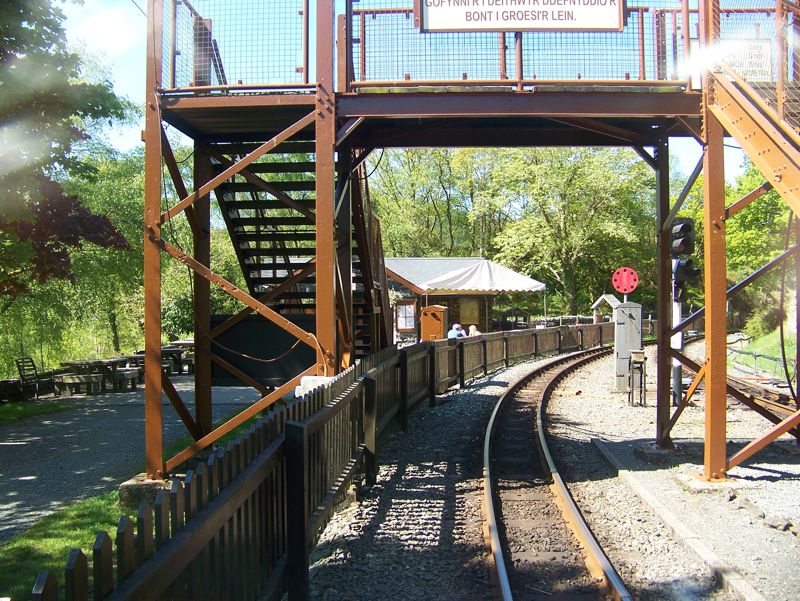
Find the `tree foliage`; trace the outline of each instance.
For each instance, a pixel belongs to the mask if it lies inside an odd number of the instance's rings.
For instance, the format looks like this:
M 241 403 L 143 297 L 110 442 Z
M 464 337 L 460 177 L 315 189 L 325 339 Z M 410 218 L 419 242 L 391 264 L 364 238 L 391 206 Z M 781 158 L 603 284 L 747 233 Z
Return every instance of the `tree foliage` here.
M 654 179 L 651 170 L 629 150 L 578 148 L 541 148 L 508 151 L 498 175 L 522 209 L 519 218 L 499 236 L 500 252 L 497 257 L 508 265 L 523 266 L 528 273 L 536 270 L 553 289 L 562 296 L 566 313 L 576 315 L 602 293 L 609 291 L 611 275 L 618 266 L 627 265 L 637 270 L 645 281 L 653 282 L 652 244 L 655 220 L 652 200 Z
M 728 284 L 732 285 L 744 279 L 782 252 L 786 246 L 786 230 L 790 213 L 789 208 L 776 192 L 770 191 L 725 221 L 727 253 L 726 251 Z M 746 318 L 760 312 L 759 321 L 771 309 L 779 305 L 780 269 L 760 278 L 732 297 L 729 305 L 730 313 Z M 693 187 L 679 215 L 694 218 L 696 233 L 696 260 L 702 265 L 704 248 L 703 241 L 704 218 L 703 201 L 703 179 L 701 175 Z M 729 205 L 753 191 L 765 181 L 764 177 L 748 159 L 744 166 L 744 171 L 733 184 L 726 187 L 726 204 Z M 690 297 L 702 306 L 703 291 L 701 278 L 690 287 Z
M 655 227 L 653 176 L 649 168 L 630 150 L 580 148 L 576 149 L 511 149 L 407 150 L 388 151 L 376 168 L 376 175 L 371 182 L 372 195 L 382 222 L 384 240 L 389 256 L 484 256 L 547 283 L 551 306 L 573 314 L 586 309 L 596 296 L 609 291 L 611 274 L 616 267 L 629 264 L 642 274 L 645 303 L 652 300 L 655 264 L 653 246 Z
M 68 50 L 62 25 L 63 13 L 49 0 L 8 0 L 0 4 L 0 171 L 0 295 L 12 298 L 27 290 L 32 283 L 42 283 L 53 277 L 72 279 L 69 249 L 80 248 L 84 240 L 104 247 L 127 248 L 127 242 L 106 217 L 89 212 L 75 196 L 66 193 L 60 183 L 66 174 L 90 175 L 93 168 L 74 151 L 74 146 L 84 138 L 92 120 L 123 118 L 127 105 L 115 96 L 108 81 L 90 82 L 83 75 L 79 56 Z

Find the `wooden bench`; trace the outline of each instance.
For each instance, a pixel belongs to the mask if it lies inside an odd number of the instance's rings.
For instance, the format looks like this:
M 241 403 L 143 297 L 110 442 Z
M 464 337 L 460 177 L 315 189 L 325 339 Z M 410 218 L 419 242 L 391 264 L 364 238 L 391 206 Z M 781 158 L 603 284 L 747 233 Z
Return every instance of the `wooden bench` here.
M 55 392 L 56 396 L 61 396 L 65 390 L 71 395 L 78 393 L 83 389 L 86 394 L 95 394 L 100 392 L 103 376 L 100 374 L 78 374 L 68 373 L 54 376 Z
M 139 368 L 118 368 L 114 375 L 115 379 L 112 383 L 114 392 L 121 392 L 126 390 L 129 386 L 131 390 L 135 390 L 137 386 L 137 381 L 139 377 Z

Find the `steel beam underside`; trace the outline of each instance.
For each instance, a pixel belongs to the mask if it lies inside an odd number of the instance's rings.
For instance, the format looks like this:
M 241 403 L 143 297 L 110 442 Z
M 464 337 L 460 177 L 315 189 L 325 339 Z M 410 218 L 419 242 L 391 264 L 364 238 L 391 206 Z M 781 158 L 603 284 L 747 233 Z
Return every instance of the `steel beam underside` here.
M 440 94 L 330 94 L 336 106 L 336 117 L 344 122 L 350 119 L 366 119 L 349 138 L 353 146 L 385 147 L 442 146 L 554 146 L 593 145 L 601 146 L 650 145 L 666 135 L 692 137 L 692 132 L 682 122 L 696 124 L 700 114 L 700 95 L 690 92 L 613 92 L 593 93 L 543 92 L 518 94 L 456 93 Z M 285 122 L 298 120 L 315 102 L 315 96 L 308 94 L 280 95 L 278 102 L 268 95 L 248 96 L 165 97 L 163 104 L 163 118 L 168 123 L 194 139 L 204 141 L 252 141 L 267 139 L 282 129 Z M 594 120 L 599 125 L 595 131 L 589 126 L 564 123 L 569 119 Z M 615 130 L 631 134 L 628 140 L 614 135 Z

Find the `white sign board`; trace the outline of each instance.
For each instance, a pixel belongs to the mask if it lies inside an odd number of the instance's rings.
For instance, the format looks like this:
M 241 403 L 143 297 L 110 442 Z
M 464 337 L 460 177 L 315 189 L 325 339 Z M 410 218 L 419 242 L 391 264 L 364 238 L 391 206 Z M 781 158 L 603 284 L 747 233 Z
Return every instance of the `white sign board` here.
M 726 39 L 721 41 L 723 55 L 722 60 L 736 73 L 751 82 L 772 82 L 776 79 L 773 70 L 772 41 L 763 39 Z
M 416 0 L 421 32 L 482 31 L 622 31 L 622 0 Z

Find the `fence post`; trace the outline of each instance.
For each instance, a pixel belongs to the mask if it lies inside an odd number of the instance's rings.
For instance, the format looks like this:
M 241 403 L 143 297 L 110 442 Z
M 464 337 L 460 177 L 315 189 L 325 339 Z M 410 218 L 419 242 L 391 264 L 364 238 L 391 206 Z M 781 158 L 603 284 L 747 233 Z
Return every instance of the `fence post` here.
M 603 329 L 601 324 L 599 327 L 598 325 L 599 335 L 599 345 L 597 346 L 603 346 Z
M 485 377 L 488 373 L 488 342 L 486 338 L 483 338 L 481 341 L 483 356 L 483 373 Z
M 459 388 L 461 389 L 465 388 L 465 347 L 463 341 L 457 341 L 457 365 Z
M 538 334 L 535 330 L 532 335 L 533 339 L 533 354 L 534 358 L 539 356 L 539 345 Z
M 585 350 L 584 347 L 584 330 L 578 326 L 579 343 L 581 351 Z
M 436 355 L 437 351 L 435 345 L 431 344 L 429 348 L 428 367 L 428 383 L 429 403 L 430 407 L 435 405 L 436 387 L 438 373 L 437 375 Z
M 510 349 L 508 333 L 503 333 L 503 352 L 504 366 L 509 368 L 510 362 L 509 349 Z
M 56 601 L 58 598 L 58 583 L 56 578 L 51 572 L 44 571 L 39 574 L 32 591 L 32 599 L 35 601 Z
M 375 485 L 377 478 L 377 462 L 376 458 L 377 434 L 377 381 L 372 375 L 367 375 L 363 378 L 365 407 L 364 412 L 365 449 L 364 453 L 365 475 L 365 481 L 367 485 Z
M 558 343 L 557 350 L 558 354 L 562 354 L 562 335 L 560 327 L 557 331 L 557 339 Z
M 307 601 L 310 593 L 307 519 L 308 515 L 307 493 L 308 489 L 308 470 L 307 465 L 308 443 L 304 426 L 300 422 L 290 421 L 285 424 L 287 490 L 286 495 L 288 554 L 287 576 L 289 601 Z
M 401 350 L 400 353 L 398 366 L 399 370 L 400 386 L 400 396 L 399 417 L 401 428 L 404 432 L 407 431 L 408 425 L 408 354 L 406 350 Z

